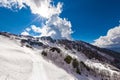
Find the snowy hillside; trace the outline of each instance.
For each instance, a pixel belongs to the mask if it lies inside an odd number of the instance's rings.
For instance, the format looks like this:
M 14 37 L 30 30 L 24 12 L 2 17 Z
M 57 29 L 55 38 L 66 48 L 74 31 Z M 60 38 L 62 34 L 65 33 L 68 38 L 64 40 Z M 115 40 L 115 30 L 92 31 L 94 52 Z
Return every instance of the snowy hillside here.
M 64 39 L 59 40 L 55 40 L 50 37 L 36 37 L 28 36 L 16 35 L 4 32 L 0 32 L 0 80 L 119 80 L 120 78 L 120 55 L 115 52 L 93 46 L 87 43 L 80 41 L 72 41 Z
M 0 80 L 74 80 L 74 77 L 71 77 L 73 76 L 67 73 L 62 69 L 58 67 L 49 61 L 49 62 L 43 59 L 39 54 L 40 52 L 41 54 L 41 50 L 33 50 L 26 47 L 21 47 L 19 41 L 20 40 L 14 40 L 14 39 L 12 40 L 3 36 L 0 35 L 0 52 L 1 50 L 0 55 Z

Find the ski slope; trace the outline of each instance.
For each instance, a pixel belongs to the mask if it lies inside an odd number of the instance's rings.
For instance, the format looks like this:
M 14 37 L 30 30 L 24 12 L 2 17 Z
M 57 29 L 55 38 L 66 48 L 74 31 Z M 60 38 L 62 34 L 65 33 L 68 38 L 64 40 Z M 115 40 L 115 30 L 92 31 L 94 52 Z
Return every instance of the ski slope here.
M 0 80 L 78 80 L 76 79 L 71 75 L 66 72 L 62 69 L 58 67 L 52 63 L 48 61 L 44 60 L 44 58 L 40 55 L 41 51 L 42 50 L 33 50 L 26 47 L 21 47 L 19 41 L 13 40 L 10 39 L 0 35 Z

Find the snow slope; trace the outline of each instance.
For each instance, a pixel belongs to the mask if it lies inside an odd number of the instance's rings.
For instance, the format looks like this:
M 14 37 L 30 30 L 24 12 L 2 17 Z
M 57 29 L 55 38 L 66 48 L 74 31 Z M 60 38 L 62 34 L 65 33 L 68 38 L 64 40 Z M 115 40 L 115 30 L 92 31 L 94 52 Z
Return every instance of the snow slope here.
M 72 41 L 64 39 L 56 40 L 55 40 L 50 37 L 35 37 L 29 36 L 15 35 L 10 33 L 4 32 L 0 32 L 0 80 L 119 80 L 120 78 L 120 65 L 119 67 L 120 62 L 119 57 L 120 59 L 120 55 L 118 55 L 113 52 L 107 50 L 101 49 L 84 42 L 80 41 Z
M 60 68 L 55 65 L 49 61 L 44 60 L 44 59 L 41 55 L 40 57 L 41 50 L 33 50 L 26 47 L 20 47 L 19 39 L 18 41 L 16 40 L 12 40 L 3 36 L 0 35 L 0 80 L 76 80 L 73 76 L 67 73 L 67 72 Z

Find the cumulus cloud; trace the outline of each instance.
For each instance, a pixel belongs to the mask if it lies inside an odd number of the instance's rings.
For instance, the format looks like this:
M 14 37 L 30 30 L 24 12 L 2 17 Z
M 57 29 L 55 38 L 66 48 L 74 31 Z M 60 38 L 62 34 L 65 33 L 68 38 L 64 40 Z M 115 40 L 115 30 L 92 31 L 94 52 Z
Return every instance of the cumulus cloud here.
M 32 29 L 30 28 L 29 28 L 24 29 L 28 32 Z
M 100 38 L 96 39 L 94 43 L 93 44 L 97 46 L 107 48 L 120 47 L 120 26 L 116 26 L 118 27 L 115 27 L 109 30 L 108 31 L 106 36 L 100 36 Z
M 72 32 L 71 27 L 71 22 L 66 20 L 65 18 L 61 18 L 55 15 L 56 16 L 53 16 L 49 19 L 46 21 L 45 25 L 41 26 L 43 27 L 38 27 L 34 25 L 33 25 L 30 27 L 29 27 L 33 32 L 41 34 L 38 36 L 52 36 L 50 37 L 58 39 L 63 38 L 68 39 L 72 39 L 71 36 Z
M 46 20 L 46 21 L 43 26 L 38 26 L 38 27 L 34 25 L 32 25 L 24 30 L 25 31 L 20 34 L 25 35 L 30 35 L 31 30 L 34 33 L 39 33 L 39 36 L 51 36 L 52 38 L 56 38 L 58 39 L 63 38 L 68 39 L 72 39 L 71 36 L 72 32 L 71 27 L 71 22 L 66 19 L 67 18 L 62 18 L 61 19 L 60 14 L 62 11 L 62 5 L 64 5 L 60 2 L 59 1 L 56 5 L 52 4 L 55 3 L 51 0 L 1 0 L 0 3 L 0 7 L 5 7 L 11 9 L 18 9 L 18 10 L 22 8 L 26 8 L 24 7 L 28 6 L 33 14 L 36 14 L 40 16 Z
M 41 16 L 41 17 L 48 18 L 49 18 L 53 15 L 59 15 L 60 14 L 62 10 L 61 11 L 62 5 L 63 4 L 59 2 L 55 7 L 54 3 L 53 5 L 51 0 L 0 0 L 0 7 L 5 7 L 11 9 L 19 9 L 23 8 L 27 6 L 30 7 L 31 11 L 33 14 L 37 14 Z
M 55 38 L 64 38 L 71 39 L 72 30 L 71 29 L 71 22 L 69 21 L 65 18 L 61 18 L 55 15 L 56 16 L 52 16 L 46 23 L 46 26 L 50 27 L 48 31 L 49 32 L 54 32 L 54 34 L 52 34 L 52 37 Z
M 31 25 L 31 31 L 33 31 L 35 33 L 39 33 L 38 37 L 39 35 L 39 37 L 46 36 L 51 36 L 51 38 L 53 34 L 56 34 L 55 31 L 51 30 L 52 31 L 49 31 L 50 29 L 51 28 L 45 25 L 42 27 L 38 27 L 34 25 Z
M 23 1 L 24 0 L 0 0 L 0 7 L 3 7 L 11 9 L 21 9 L 23 6 L 24 8 Z
M 61 13 L 62 3 L 59 2 L 55 7 L 54 3 L 53 5 L 51 0 L 50 0 L 27 0 L 23 1 L 23 3 L 30 7 L 32 13 L 35 14 L 41 15 L 41 16 L 45 18 L 49 18 L 53 15 L 59 15 Z
M 21 33 L 21 35 L 25 35 L 26 36 L 30 34 L 26 31 L 25 31 Z

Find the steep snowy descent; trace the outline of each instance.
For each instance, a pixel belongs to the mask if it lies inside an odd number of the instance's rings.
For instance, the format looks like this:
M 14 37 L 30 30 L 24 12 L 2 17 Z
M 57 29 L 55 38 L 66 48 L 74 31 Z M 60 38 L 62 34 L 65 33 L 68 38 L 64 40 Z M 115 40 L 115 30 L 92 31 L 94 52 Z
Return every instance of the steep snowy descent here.
M 38 51 L 34 50 L 24 47 L 20 47 L 20 45 L 19 41 L 14 40 L 10 40 L 10 39 L 0 35 L 0 52 L 1 50 L 0 55 L 0 80 L 74 80 L 74 77 L 73 77 L 69 74 L 64 71 L 64 70 L 59 68 L 52 63 L 45 60 L 40 56 L 39 57 L 39 53 L 41 53 L 41 50 Z
M 15 35 L 10 33 L 4 32 L 0 32 L 0 51 L 1 49 L 0 57 L 0 61 L 3 65 L 0 65 L 0 74 L 1 74 L 0 78 L 3 80 L 7 79 L 10 80 L 119 80 L 120 76 L 120 55 L 115 52 L 104 49 L 97 47 L 91 45 L 82 41 L 72 41 L 64 39 L 53 39 L 50 37 L 35 37 L 29 36 Z

